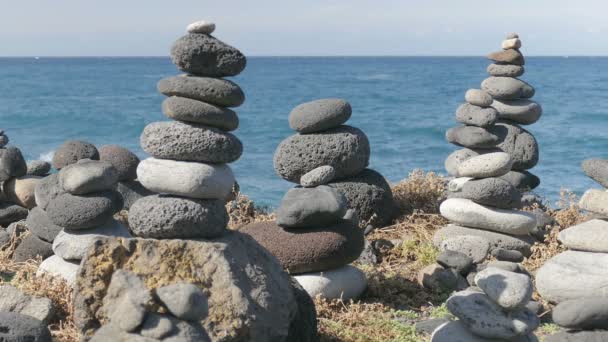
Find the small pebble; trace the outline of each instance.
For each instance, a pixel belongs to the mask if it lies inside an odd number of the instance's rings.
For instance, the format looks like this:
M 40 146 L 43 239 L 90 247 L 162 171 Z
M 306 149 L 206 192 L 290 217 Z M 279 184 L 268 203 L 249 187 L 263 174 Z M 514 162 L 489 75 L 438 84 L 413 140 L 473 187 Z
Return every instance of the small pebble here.
M 215 29 L 215 24 L 207 21 L 202 20 L 193 23 L 187 26 L 187 32 L 190 33 L 207 34 L 211 34 Z

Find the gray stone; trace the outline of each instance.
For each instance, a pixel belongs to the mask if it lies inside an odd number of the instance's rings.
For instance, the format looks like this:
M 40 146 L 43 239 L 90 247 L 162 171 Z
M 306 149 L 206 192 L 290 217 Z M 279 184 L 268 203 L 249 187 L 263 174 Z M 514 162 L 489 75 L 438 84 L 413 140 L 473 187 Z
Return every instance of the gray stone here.
M 98 151 L 94 145 L 85 141 L 69 140 L 63 143 L 55 152 L 52 159 L 52 163 L 55 168 L 59 170 L 68 165 L 76 163 L 79 160 L 84 159 L 99 160 L 99 155 Z
M 378 259 L 375 253 L 375 251 L 373 247 L 370 242 L 366 239 L 365 242 L 364 248 L 359 257 L 356 261 L 356 263 L 363 265 L 374 265 L 378 263 Z
M 452 251 L 464 254 L 471 258 L 473 263 L 480 263 L 486 258 L 490 249 L 490 243 L 486 238 L 478 236 L 468 235 L 462 235 L 449 238 L 442 241 L 439 247 L 441 251 Z
M 155 193 L 151 191 L 142 186 L 140 182 L 135 180 L 136 181 L 131 181 L 119 182 L 117 185 L 116 190 L 121 196 L 123 200 L 123 209 L 128 210 L 135 202 L 143 197 L 149 196 Z
M 28 175 L 39 176 L 45 176 L 49 174 L 51 168 L 51 164 L 49 162 L 41 160 L 35 160 L 27 163 L 27 170 L 26 174 Z
M 504 152 L 493 152 L 487 153 L 478 156 L 474 156 L 462 162 L 458 167 L 458 172 L 459 176 L 464 177 L 480 178 L 497 177 L 504 175 L 511 170 L 513 162 L 509 154 Z
M 329 165 L 335 169 L 335 178 L 340 179 L 355 175 L 363 171 L 369 162 L 370 152 L 370 146 L 366 135 L 359 129 L 349 126 L 340 126 L 320 133 L 302 134 L 296 134 L 282 141 L 277 148 L 274 155 L 274 169 L 283 178 L 294 183 L 299 183 L 301 177 L 307 173 L 321 166 Z
M 606 217 L 608 216 L 608 190 L 593 189 L 589 189 L 584 193 L 579 202 L 578 205 L 581 209 Z
M 169 159 L 181 161 L 194 161 L 218 164 L 230 163 L 236 161 L 241 156 L 243 149 L 241 141 L 235 136 L 231 134 L 215 128 L 196 124 L 192 124 L 174 121 L 168 122 L 155 122 L 150 124 L 145 127 L 140 139 L 141 146 L 146 152 L 159 159 Z
M 225 233 L 228 221 L 228 217 L 223 200 L 199 200 L 166 195 L 155 195 L 142 198 L 133 204 L 129 213 L 129 225 L 133 233 L 138 237 L 171 239 L 188 238 L 214 238 Z
M 351 105 L 346 100 L 330 98 L 317 100 L 301 104 L 295 107 L 291 112 L 289 116 L 289 124 L 291 128 L 301 133 L 311 133 L 318 132 L 337 127 L 345 123 L 350 117 L 352 113 Z
M 102 313 L 113 323 L 126 332 L 132 332 L 142 324 L 145 317 L 147 305 L 152 301 L 152 296 L 143 281 L 136 274 L 120 269 L 112 274 L 111 279 L 103 300 Z
M 449 198 L 463 198 L 468 199 L 480 204 L 500 208 L 517 208 L 521 207 L 521 193 L 512 185 L 508 182 L 499 178 L 486 178 L 482 179 L 478 179 L 470 180 L 464 183 L 461 190 L 457 192 L 449 192 Z
M 445 268 L 450 268 L 455 270 L 459 273 L 463 275 L 467 274 L 471 268 L 473 264 L 473 259 L 469 256 L 461 252 L 446 249 L 441 252 L 437 257 L 437 263 Z
M 572 300 L 568 300 L 560 303 L 552 309 L 552 317 L 555 323 L 565 328 L 572 329 L 581 330 L 608 329 L 608 298 L 604 297 L 597 297 L 593 298 L 583 298 Z
M 446 318 L 432 318 L 427 320 L 416 322 L 414 326 L 416 333 L 419 334 L 429 335 L 433 333 L 438 327 L 446 323 L 450 322 L 450 320 Z
M 558 239 L 566 248 L 583 251 L 608 253 L 608 221 L 594 219 L 570 227 L 559 232 Z
M 517 65 L 524 65 L 525 61 L 523 56 L 518 50 L 514 49 L 507 49 L 488 54 L 487 58 L 496 62 Z
M 503 261 L 492 261 L 486 264 L 486 266 L 500 269 L 510 272 L 518 273 L 530 276 L 530 275 L 526 269 L 521 264 L 513 262 Z
M 12 312 L 0 312 L 0 340 L 8 342 L 52 342 L 51 335 L 45 323 L 33 317 Z
M 163 113 L 169 118 L 176 120 L 201 124 L 218 128 L 227 131 L 232 131 L 238 128 L 239 122 L 238 116 L 233 110 L 196 100 L 182 97 L 173 96 L 164 100 L 162 107 Z
M 187 73 L 195 75 L 211 77 L 218 77 L 235 76 L 245 69 L 246 63 L 246 57 L 237 49 L 219 40 L 212 36 L 204 34 L 188 34 L 176 40 L 171 49 L 171 58 L 173 63 L 181 70 Z
M 55 308 L 53 303 L 50 299 L 43 297 L 30 296 L 22 292 L 13 286 L 9 285 L 0 285 L 0 312 L 12 312 L 32 317 L 48 324 L 50 320 L 54 318 L 55 314 Z
M 464 148 L 455 151 L 450 154 L 446 159 L 444 165 L 447 172 L 452 176 L 457 177 L 461 177 L 458 173 L 458 168 L 462 162 L 475 156 L 482 155 L 486 153 L 501 152 L 500 150 L 495 148 L 491 149 L 472 149 Z
M 544 342 L 603 342 L 608 341 L 608 330 L 596 330 L 592 331 L 568 331 L 560 332 L 556 334 L 544 337 Z
M 113 219 L 102 225 L 91 229 L 81 230 L 62 230 L 56 237 L 52 245 L 53 252 L 65 260 L 81 260 L 85 255 L 88 249 L 94 242 L 111 236 L 127 238 L 131 236 L 128 229 L 119 222 Z
M 458 107 L 456 114 L 456 121 L 467 125 L 471 125 L 481 127 L 488 127 L 493 125 L 498 119 L 498 113 L 494 108 L 485 106 L 485 108 L 475 105 L 466 103 Z
M 512 32 L 508 34 L 507 34 L 505 38 L 506 39 L 510 39 L 519 38 L 519 35 L 516 33 Z
M 277 220 L 277 224 L 282 227 L 291 228 L 321 227 L 337 223 L 345 215 L 347 210 L 345 197 L 335 189 L 327 186 L 320 186 L 315 188 L 293 188 L 288 191 L 283 198 L 279 207 L 276 212 Z
M 56 225 L 69 229 L 87 229 L 101 225 L 108 221 L 115 213 L 121 209 L 123 205 L 121 196 L 115 191 L 105 191 L 86 195 L 72 195 L 68 193 L 60 194 L 49 204 L 45 210 L 50 220 Z
M 317 315 L 315 305 L 312 299 L 297 281 L 292 277 L 290 277 L 293 292 L 298 308 L 296 315 L 290 324 L 288 336 L 286 341 L 301 342 L 319 342 L 320 340 L 317 332 L 318 330 L 317 325 Z
M 303 175 L 300 179 L 300 184 L 304 187 L 315 187 L 326 184 L 332 181 L 335 177 L 335 169 L 331 166 L 325 165 L 317 168 Z
M 533 174 L 527 171 L 515 171 L 513 170 L 498 178 L 505 180 L 513 185 L 517 189 L 521 192 L 529 191 L 535 189 L 540 183 L 540 179 Z
M 446 269 L 438 264 L 432 264 L 419 271 L 417 280 L 419 285 L 431 290 L 441 292 L 451 292 L 457 290 L 461 290 L 469 286 L 464 278 L 456 271 L 452 269 Z
M 50 243 L 52 243 L 54 239 L 57 235 L 63 228 L 52 223 L 45 212 L 39 207 L 36 207 L 30 210 L 25 223 L 29 231 L 36 236 L 41 239 Z
M 582 168 L 586 175 L 603 186 L 608 188 L 608 160 L 604 159 L 587 159 L 582 162 Z
M 24 262 L 28 260 L 34 260 L 38 257 L 44 259 L 54 254 L 53 253 L 50 243 L 42 240 L 32 234 L 26 236 L 16 248 L 13 254 L 12 259 L 16 262 Z
M 4 195 L 7 201 L 11 202 L 20 206 L 30 209 L 36 206 L 35 197 L 35 188 L 42 178 L 38 176 L 31 176 L 27 175 L 10 179 L 3 184 L 3 191 L 2 195 Z
M 170 313 L 180 319 L 190 321 L 199 321 L 204 319 L 208 313 L 208 298 L 202 291 L 200 288 L 192 284 L 184 283 L 176 283 L 156 289 L 156 294 L 161 302 L 166 306 Z
M 608 254 L 604 253 L 597 253 L 574 251 L 565 251 L 549 259 L 536 273 L 536 286 L 539 293 L 545 300 L 557 303 L 567 300 L 594 297 L 605 297 L 608 284 L 608 269 L 606 266 L 608 262 Z
M 239 107 L 245 100 L 245 95 L 239 86 L 235 83 L 228 80 L 215 78 L 182 75 L 165 78 L 159 81 L 157 87 L 159 92 L 167 96 L 177 96 L 197 100 L 219 106 L 224 107 Z
M 75 195 L 83 195 L 113 189 L 118 181 L 118 171 L 108 162 L 93 160 L 88 160 L 84 159 L 62 168 L 59 174 L 59 183 L 62 188 L 69 193 Z
M 11 178 L 24 176 L 27 172 L 27 166 L 25 161 L 20 151 L 17 147 L 9 146 L 4 148 L 0 148 L 0 183 L 8 180 Z
M 173 333 L 177 326 L 178 320 L 168 315 L 164 315 L 153 313 L 148 313 L 142 325 L 140 333 L 142 336 L 155 339 L 162 339 Z
M 493 99 L 489 94 L 482 90 L 478 89 L 469 89 L 465 94 L 465 101 L 470 104 L 475 106 L 484 107 L 489 107 L 491 104 Z
M 487 239 L 490 244 L 490 252 L 497 248 L 501 248 L 511 250 L 517 250 L 526 256 L 529 256 L 531 252 L 531 248 L 535 241 L 531 236 L 513 236 L 490 231 L 471 228 L 450 224 L 436 231 L 433 238 L 433 242 L 436 247 L 440 247 L 443 241 L 454 237 L 471 235 L 481 237 Z
M 4 130 L 0 130 L 0 148 L 1 148 L 5 146 L 9 143 L 9 139 L 7 135 L 4 132 Z
M 152 338 L 145 337 L 135 333 L 129 333 L 124 331 L 119 327 L 115 324 L 109 324 L 105 325 L 99 329 L 94 332 L 93 336 L 90 337 L 89 342 L 106 342 L 110 341 L 115 342 L 157 342 L 160 340 Z
M 199 21 L 197 21 L 188 25 L 187 28 L 187 32 L 190 33 L 209 34 L 213 33 L 216 27 L 215 23 L 203 20 Z
M 483 81 L 480 88 L 482 89 L 491 95 L 494 99 L 507 100 L 519 99 L 521 98 L 525 99 L 533 97 L 535 92 L 534 88 L 525 82 L 516 78 L 506 77 L 499 77 L 491 76 Z
M 495 147 L 500 141 L 499 137 L 487 129 L 481 127 L 471 126 L 460 126 L 451 128 L 446 133 L 446 140 L 453 144 L 469 148 L 475 148 L 486 149 Z
M 357 175 L 351 177 L 331 182 L 327 185 L 334 188 L 344 195 L 347 201 L 347 207 L 355 210 L 361 221 L 373 226 L 374 227 L 383 227 L 393 220 L 394 209 L 395 207 L 391 187 L 383 176 L 377 172 L 371 169 L 365 169 Z
M 542 109 L 541 105 L 534 101 L 522 99 L 515 100 L 494 100 L 491 106 L 497 110 L 499 119 L 510 120 L 520 124 L 527 125 L 532 124 L 539 120 L 542 114 Z
M 126 181 L 135 180 L 137 176 L 135 172 L 140 161 L 136 155 L 128 149 L 118 145 L 102 145 L 99 149 L 100 160 L 110 163 L 117 171 L 119 181 Z
M 40 180 L 36 186 L 35 191 L 35 201 L 38 207 L 44 210 L 46 210 L 49 204 L 58 196 L 66 192 L 59 186 L 59 178 L 58 174 L 52 174 Z
M 542 314 L 544 310 L 544 308 L 542 304 L 536 301 L 532 301 L 532 300 L 528 302 L 525 307 L 530 311 L 538 315 Z
M 536 329 L 540 323 L 539 318 L 534 314 L 527 310 L 514 311 L 506 314 L 500 306 L 495 303 L 485 294 L 476 290 L 467 289 L 451 296 L 447 301 L 448 310 L 457 317 L 458 317 L 470 332 L 481 337 L 501 339 L 511 339 L 527 335 Z
M 41 263 L 36 274 L 38 276 L 42 276 L 43 274 L 47 274 L 53 277 L 57 277 L 66 281 L 68 285 L 72 286 L 74 284 L 79 265 L 79 262 L 70 261 L 66 261 L 56 255 L 52 255 Z
M 461 321 L 450 321 L 449 323 L 441 325 L 434 331 L 430 341 L 433 342 L 504 342 L 505 340 L 483 338 L 473 334 L 469 331 L 467 329 Z M 507 340 L 510 342 L 539 342 L 538 338 L 532 334 L 525 336 L 520 336 Z
M 512 170 L 526 170 L 532 168 L 538 163 L 539 155 L 539 148 L 536 140 L 533 135 L 526 130 L 517 125 L 512 123 L 499 121 L 497 124 L 488 130 L 499 138 L 499 143 L 496 147 L 509 154 L 513 162 Z
M 497 249 L 493 249 L 491 254 L 498 260 L 501 261 L 516 262 L 521 262 L 525 259 L 522 253 L 518 251 L 514 250 L 508 250 L 500 248 L 495 248 Z
M 532 280 L 526 275 L 508 271 L 493 267 L 488 267 L 476 274 L 475 280 L 475 284 L 498 305 L 506 310 L 511 311 L 523 308 L 530 301 L 533 290 Z
M 5 227 L 9 225 L 14 222 L 20 221 L 26 219 L 28 215 L 28 210 L 18 205 L 13 204 L 4 202 L 0 203 L 0 225 L 5 226 Z
M 524 68 L 523 66 L 508 64 L 504 64 L 494 63 L 487 66 L 487 71 L 491 76 L 506 77 L 518 77 L 524 74 Z

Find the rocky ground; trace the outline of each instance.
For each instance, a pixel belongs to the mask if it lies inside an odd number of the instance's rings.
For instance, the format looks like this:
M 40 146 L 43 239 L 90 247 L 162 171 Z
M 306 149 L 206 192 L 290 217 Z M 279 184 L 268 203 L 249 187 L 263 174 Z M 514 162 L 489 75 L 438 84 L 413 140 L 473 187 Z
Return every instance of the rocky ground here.
M 321 341 L 428 341 L 430 336 L 426 332 L 432 331 L 436 325 L 450 318 L 445 302 L 449 294 L 426 289 L 417 282 L 417 275 L 421 269 L 436 262 L 438 251 L 432 244 L 433 232 L 447 223 L 438 213 L 439 205 L 444 198 L 445 178 L 431 173 L 415 171 L 409 177 L 391 187 L 399 207 L 400 215 L 391 225 L 371 232 L 366 236 L 367 242 L 366 249 L 355 265 L 364 271 L 369 281 L 369 287 L 361 299 L 355 302 L 315 299 L 318 316 Z M 35 277 L 36 269 L 41 260 L 13 261 L 11 257 L 16 247 L 26 236 L 18 234 L 18 229 L 9 244 L 0 250 L 0 265 L 1 285 L 13 285 L 32 297 L 48 297 L 55 313 L 48 323 L 55 341 L 77 341 L 78 337 L 69 303 L 72 299 L 70 289 L 65 282 L 44 276 Z M 544 243 L 534 245 L 532 256 L 523 261 L 526 268 L 533 273 L 548 259 L 564 250 L 556 238 L 559 231 L 583 220 L 584 216 L 576 206 L 576 199 L 565 191 L 561 201 L 544 210 L 555 220 L 549 227 Z M 257 206 L 244 195 L 239 195 L 235 200 L 227 204 L 231 229 L 236 229 L 248 223 L 273 219 L 273 214 Z M 541 315 L 542 324 L 537 334 L 542 340 L 543 336 L 556 332 L 560 328 L 551 322 L 550 306 L 541 302 L 544 306 Z M 126 222 L 127 211 L 118 214 L 118 219 Z M 539 295 L 535 293 L 533 298 L 539 300 Z M 527 210 L 536 209 L 530 206 Z

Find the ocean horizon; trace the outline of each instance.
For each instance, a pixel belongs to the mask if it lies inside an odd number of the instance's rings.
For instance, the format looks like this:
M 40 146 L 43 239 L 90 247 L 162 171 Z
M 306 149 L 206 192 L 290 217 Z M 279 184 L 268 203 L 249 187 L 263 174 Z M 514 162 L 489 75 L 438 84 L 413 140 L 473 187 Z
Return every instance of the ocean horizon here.
M 372 149 L 370 166 L 394 183 L 406 177 L 414 168 L 446 174 L 443 163 L 448 154 L 458 148 L 446 142 L 444 136 L 446 129 L 457 125 L 454 114 L 468 88 L 479 88 L 489 61 L 480 56 L 251 56 L 245 71 L 234 79 L 246 93 L 246 103 L 235 109 L 240 118 L 240 127 L 235 133 L 244 143 L 244 153 L 240 160 L 231 165 L 243 192 L 260 205 L 276 207 L 285 191 L 293 185 L 274 174 L 272 155 L 280 141 L 295 133 L 288 126 L 287 117 L 292 108 L 303 102 L 326 97 L 342 97 L 352 103 L 353 115 L 347 124 L 360 128 L 369 136 Z M 27 56 L 23 57 L 0 57 L 0 100 L 4 105 L 0 111 L 1 127 L 27 159 L 50 159 L 54 150 L 64 141 L 70 139 L 87 140 L 97 145 L 120 144 L 132 150 L 142 158 L 147 156 L 139 146 L 139 137 L 146 124 L 165 119 L 160 106 L 164 96 L 156 91 L 156 82 L 162 78 L 180 73 L 166 56 L 121 56 L 43 57 Z M 554 204 L 562 187 L 581 195 L 587 188 L 599 186 L 584 175 L 580 167 L 582 160 L 594 157 L 605 157 L 608 146 L 608 105 L 604 104 L 608 74 L 608 56 L 526 56 L 526 73 L 521 77 L 536 88 L 535 100 L 543 106 L 543 115 L 537 123 L 524 127 L 535 136 L 540 146 L 540 162 L 531 172 L 541 177 L 541 185 L 534 191 Z

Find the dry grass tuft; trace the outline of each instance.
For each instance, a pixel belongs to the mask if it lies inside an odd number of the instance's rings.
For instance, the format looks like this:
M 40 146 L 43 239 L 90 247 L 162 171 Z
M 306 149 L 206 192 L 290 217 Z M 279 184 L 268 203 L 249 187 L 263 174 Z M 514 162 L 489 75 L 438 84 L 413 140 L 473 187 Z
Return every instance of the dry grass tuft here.
M 401 181 L 392 187 L 393 194 L 400 218 L 414 212 L 415 210 L 426 213 L 439 213 L 439 205 L 446 197 L 446 187 L 447 179 L 444 177 L 433 172 L 424 173 L 424 170 L 416 169 L 409 174 L 408 178 Z
M 269 213 L 267 209 L 258 207 L 248 196 L 237 193 L 234 200 L 227 203 L 226 206 L 229 216 L 229 223 L 228 225 L 229 229 L 236 229 L 242 226 L 253 222 L 262 221 L 270 221 L 276 218 L 275 217 L 274 213 Z

